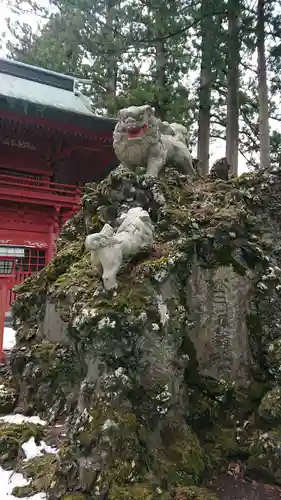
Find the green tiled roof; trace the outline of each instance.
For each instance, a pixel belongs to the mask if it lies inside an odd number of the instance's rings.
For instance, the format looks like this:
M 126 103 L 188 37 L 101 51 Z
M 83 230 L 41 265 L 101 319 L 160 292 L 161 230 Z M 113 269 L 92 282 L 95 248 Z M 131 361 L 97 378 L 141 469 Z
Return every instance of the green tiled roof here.
M 19 99 L 43 106 L 51 107 L 62 110 L 93 116 L 90 105 L 90 101 L 79 92 L 75 91 L 75 79 L 67 76 L 58 74 L 37 68 L 8 61 L 1 61 L 0 62 L 0 96 Z M 53 76 L 54 84 L 50 83 L 46 77 Z M 30 77 L 26 69 L 30 67 L 33 71 Z M 1 62 L 7 67 L 2 73 Z M 19 69 L 24 69 L 21 77 Z M 9 69 L 14 74 L 8 74 Z M 13 71 L 15 69 L 18 71 Z
M 88 130 L 90 133 L 94 131 L 107 134 L 110 138 L 117 120 L 111 118 L 99 117 L 92 113 L 90 99 L 80 93 L 77 89 L 77 84 L 78 80 L 73 76 L 65 75 L 41 68 L 10 60 L 0 58 L 0 121 L 7 118 L 7 114 L 18 116 L 25 116 L 42 120 L 47 120 L 64 125 L 73 125 L 80 130 Z

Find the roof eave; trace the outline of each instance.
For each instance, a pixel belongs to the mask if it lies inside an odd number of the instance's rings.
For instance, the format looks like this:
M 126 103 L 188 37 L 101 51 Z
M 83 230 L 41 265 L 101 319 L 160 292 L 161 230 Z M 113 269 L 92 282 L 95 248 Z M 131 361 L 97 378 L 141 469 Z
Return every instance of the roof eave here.
M 24 118 L 28 117 L 34 121 L 42 121 L 42 125 L 52 122 L 54 127 L 56 122 L 63 126 L 74 125 L 76 129 L 81 129 L 81 131 L 97 131 L 101 133 L 108 134 L 112 133 L 117 121 L 116 119 L 101 117 L 93 115 L 81 113 L 33 103 L 28 101 L 12 97 L 8 97 L 0 94 L 0 117 L 9 115 L 12 120 L 20 117 Z

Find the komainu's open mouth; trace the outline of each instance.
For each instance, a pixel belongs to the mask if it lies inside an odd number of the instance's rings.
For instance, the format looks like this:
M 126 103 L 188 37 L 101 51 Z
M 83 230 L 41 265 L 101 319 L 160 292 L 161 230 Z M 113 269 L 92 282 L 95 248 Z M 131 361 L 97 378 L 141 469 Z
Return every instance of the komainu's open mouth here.
M 147 128 L 148 127 L 147 122 L 140 127 L 133 127 L 128 129 L 128 138 L 134 138 L 143 135 L 143 134 Z

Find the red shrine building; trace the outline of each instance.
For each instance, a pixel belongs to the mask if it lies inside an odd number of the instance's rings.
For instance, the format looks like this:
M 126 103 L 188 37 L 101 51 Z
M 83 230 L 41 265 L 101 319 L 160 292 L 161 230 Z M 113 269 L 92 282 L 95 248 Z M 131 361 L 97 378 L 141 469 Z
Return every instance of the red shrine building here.
M 79 92 L 75 78 L 21 63 L 0 59 L 0 338 L 4 327 L 4 319 L 13 299 L 13 287 L 32 274 L 43 268 L 53 257 L 55 250 L 55 242 L 62 224 L 79 210 L 82 188 L 86 182 L 100 180 L 118 164 L 112 146 L 112 132 L 116 122 L 110 119 L 97 117 L 92 113 L 89 100 Z

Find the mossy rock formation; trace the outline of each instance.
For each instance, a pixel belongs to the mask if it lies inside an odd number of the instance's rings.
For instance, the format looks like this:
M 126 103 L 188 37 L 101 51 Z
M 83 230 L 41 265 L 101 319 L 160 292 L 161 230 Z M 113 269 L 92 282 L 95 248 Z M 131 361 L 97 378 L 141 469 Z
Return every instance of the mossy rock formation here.
M 274 435 L 281 424 L 281 413 L 269 407 L 273 398 L 266 393 L 279 395 L 281 355 L 281 219 L 281 173 L 271 171 L 248 174 L 228 181 L 198 180 L 191 183 L 173 169 L 167 169 L 158 180 L 144 178 L 142 169 L 134 173 L 119 167 L 98 185 L 86 185 L 82 210 L 64 226 L 58 242 L 58 254 L 46 268 L 19 287 L 17 299 L 13 306 L 14 322 L 17 332 L 17 343 L 11 357 L 11 369 L 21 405 L 30 411 L 39 412 L 54 420 L 65 415 L 67 423 L 67 438 L 52 471 L 52 482 L 46 486 L 49 499 L 163 500 L 174 499 L 214 500 L 214 495 L 202 487 L 205 478 L 231 457 L 244 459 L 250 471 L 257 470 L 272 481 L 280 482 L 277 465 L 270 465 L 271 455 L 264 453 L 261 465 L 258 459 L 266 431 Z M 118 277 L 118 290 L 105 293 L 99 276 L 91 266 L 84 244 L 86 234 L 100 230 L 106 221 L 114 225 L 119 216 L 133 206 L 140 206 L 149 212 L 155 227 L 155 245 L 150 255 L 143 254 L 124 265 Z
M 34 437 L 36 444 L 39 444 L 43 436 L 44 432 L 41 426 L 30 423 L 24 423 L 20 425 L 0 422 L 0 463 L 7 468 L 15 466 L 20 459 L 24 457 L 24 453 L 22 449 L 22 445 L 31 438 Z
M 14 390 L 12 381 L 8 374 L 5 373 L 0 375 L 0 416 L 5 415 L 12 412 L 16 406 L 17 400 L 17 395 L 15 390 Z
M 30 481 L 30 483 L 24 486 L 14 488 L 12 493 L 14 496 L 19 498 L 32 496 L 39 492 L 47 490 L 50 488 L 53 480 L 56 469 L 57 460 L 55 454 L 44 454 L 46 455 L 36 457 L 27 461 L 22 463 L 17 469 L 17 472 L 20 472 L 24 477 Z

